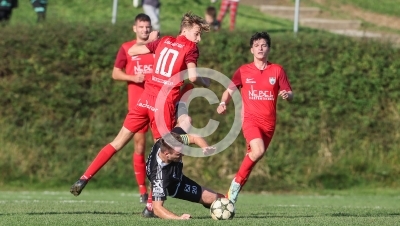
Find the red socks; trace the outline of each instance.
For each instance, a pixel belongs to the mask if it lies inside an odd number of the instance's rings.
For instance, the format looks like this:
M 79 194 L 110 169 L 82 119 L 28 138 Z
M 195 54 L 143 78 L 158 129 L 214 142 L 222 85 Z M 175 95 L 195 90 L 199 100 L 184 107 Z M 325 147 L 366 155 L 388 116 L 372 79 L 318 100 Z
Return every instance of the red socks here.
M 256 163 L 250 159 L 248 154 L 246 154 L 238 171 L 235 177 L 235 181 L 241 185 L 241 189 L 244 186 L 252 170 Z
M 146 182 L 145 184 L 146 178 L 146 171 L 145 158 L 144 154 L 142 155 L 133 153 L 133 166 L 136 179 L 138 185 L 140 194 L 144 194 L 147 193 Z
M 91 164 L 89 166 L 86 171 L 81 177 L 80 179 L 84 179 L 88 180 L 92 178 L 105 164 L 109 161 L 116 152 L 116 150 L 112 145 L 108 144 L 104 147 L 103 147 Z
M 152 205 L 152 193 L 150 190 L 148 197 L 148 198 L 146 206 L 148 210 L 152 211 L 153 210 Z

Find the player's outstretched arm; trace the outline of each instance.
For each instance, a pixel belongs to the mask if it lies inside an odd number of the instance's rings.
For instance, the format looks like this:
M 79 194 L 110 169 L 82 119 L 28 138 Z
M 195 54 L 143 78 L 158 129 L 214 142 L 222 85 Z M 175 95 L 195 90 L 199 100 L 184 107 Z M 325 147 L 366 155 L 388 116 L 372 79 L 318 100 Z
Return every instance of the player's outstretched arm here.
M 139 42 L 133 45 L 128 51 L 128 55 L 133 56 L 141 54 L 146 54 L 151 52 L 145 45 L 156 40 L 159 38 L 159 32 L 157 31 L 152 31 L 150 34 L 149 38 L 148 40 L 143 42 Z
M 220 105 L 219 103 L 219 105 L 217 109 L 217 113 L 220 114 L 225 114 L 227 109 L 226 107 L 227 103 L 231 100 L 232 96 L 235 91 L 229 88 L 222 94 Z
M 203 152 L 205 155 L 209 155 L 215 153 L 216 151 L 216 147 L 210 146 L 209 145 L 204 138 L 198 135 L 194 134 L 188 134 L 189 142 L 189 144 L 195 144 L 201 148 L 202 148 Z
M 201 148 L 205 148 L 209 146 L 208 144 L 203 137 L 200 136 L 195 134 L 188 134 L 189 142 L 189 144 L 195 144 Z
M 197 74 L 196 65 L 195 63 L 189 63 L 187 64 L 188 72 L 188 76 L 190 81 L 195 84 L 198 85 L 202 86 L 206 88 L 210 86 L 211 82 L 209 78 L 203 77 L 202 77 Z
M 134 56 L 137 55 L 150 53 L 150 51 L 146 46 L 144 43 L 138 43 L 134 44 L 128 51 L 128 53 L 130 56 Z
M 153 210 L 155 215 L 160 218 L 164 219 L 168 219 L 185 220 L 189 219 L 192 217 L 188 214 L 184 214 L 180 216 L 176 215 L 168 210 L 163 206 L 164 201 L 153 201 Z

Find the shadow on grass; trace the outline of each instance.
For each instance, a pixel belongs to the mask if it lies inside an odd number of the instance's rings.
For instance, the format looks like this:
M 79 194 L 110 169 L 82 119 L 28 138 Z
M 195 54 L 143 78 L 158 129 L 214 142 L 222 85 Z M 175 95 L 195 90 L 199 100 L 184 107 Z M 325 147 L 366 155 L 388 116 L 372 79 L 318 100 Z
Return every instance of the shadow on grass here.
M 344 213 L 340 212 L 340 213 L 327 214 L 326 216 L 339 217 L 385 217 L 400 216 L 400 213 L 366 213 L 362 214 L 352 213 Z
M 56 215 L 71 214 L 71 215 L 75 214 L 79 215 L 80 214 L 90 214 L 109 215 L 139 215 L 142 213 L 140 212 L 133 212 L 129 213 L 125 212 L 116 212 L 98 211 L 76 211 L 72 212 L 38 212 L 20 213 L 0 213 L 0 216 L 13 215 Z
M 285 219 L 306 218 L 312 218 L 317 216 L 311 215 L 300 215 L 292 216 L 280 215 L 276 215 L 270 214 L 272 215 L 262 214 L 251 214 L 249 215 L 236 216 L 233 218 L 238 219 L 256 219 L 277 218 Z M 335 213 L 331 214 L 326 214 L 326 216 L 335 217 L 396 217 L 400 216 L 400 213 L 386 213 L 388 214 L 376 213 L 357 214 L 345 213 Z M 200 216 L 202 217 L 197 217 L 193 218 L 194 220 L 199 219 L 199 220 L 208 219 L 211 217 L 209 216 Z
M 236 216 L 233 218 L 238 219 L 258 219 L 275 218 L 286 218 L 290 219 L 299 218 L 307 218 L 316 217 L 312 215 L 303 215 L 293 216 L 275 215 L 270 215 L 264 214 L 266 215 L 258 214 L 251 214 L 246 216 L 244 215 L 240 216 Z M 208 216 L 203 216 L 201 217 L 196 217 L 192 219 L 209 219 L 212 217 Z

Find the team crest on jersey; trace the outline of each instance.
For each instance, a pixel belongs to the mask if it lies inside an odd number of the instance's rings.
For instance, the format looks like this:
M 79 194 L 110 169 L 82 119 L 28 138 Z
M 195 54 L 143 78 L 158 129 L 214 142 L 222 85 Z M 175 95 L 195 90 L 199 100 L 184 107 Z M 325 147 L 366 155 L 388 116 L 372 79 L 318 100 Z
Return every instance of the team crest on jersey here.
M 274 85 L 276 82 L 276 78 L 274 77 L 269 77 L 269 81 L 271 85 Z
M 190 185 L 186 184 L 185 185 L 184 191 L 190 193 L 191 187 Z

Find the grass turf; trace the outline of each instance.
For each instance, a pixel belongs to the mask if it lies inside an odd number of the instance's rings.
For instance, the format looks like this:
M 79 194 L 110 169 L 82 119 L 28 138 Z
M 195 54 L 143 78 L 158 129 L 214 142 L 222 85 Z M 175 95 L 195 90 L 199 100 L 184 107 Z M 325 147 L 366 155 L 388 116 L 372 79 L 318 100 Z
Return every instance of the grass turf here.
M 0 225 L 140 225 L 151 224 L 174 225 L 220 225 L 228 223 L 232 225 L 382 225 L 396 225 L 400 220 L 400 193 L 379 193 L 375 194 L 359 192 L 353 193 L 344 192 L 340 193 L 336 192 L 324 195 L 306 194 L 241 194 L 236 207 L 236 215 L 234 219 L 228 222 L 211 220 L 208 210 L 201 205 L 171 198 L 166 201 L 165 206 L 177 214 L 189 213 L 194 218 L 188 221 L 170 221 L 158 219 L 148 219 L 139 216 L 145 205 L 138 203 L 138 193 L 121 190 L 86 190 L 78 197 L 71 196 L 67 190 L 61 191 L 1 191 L 0 196 Z
M 106 26 L 112 26 L 111 22 L 113 1 L 106 0 L 86 1 L 61 1 L 50 1 L 47 11 L 46 23 L 76 23 L 90 25 L 96 23 L 100 23 Z M 209 0 L 163 0 L 160 9 L 160 17 L 161 29 L 162 33 L 178 34 L 181 18 L 184 13 L 191 11 L 196 14 L 204 17 L 205 11 L 208 6 L 214 6 L 219 9 L 219 1 L 212 5 Z M 250 32 L 262 30 L 275 31 L 291 31 L 293 28 L 293 22 L 286 20 L 272 17 L 262 13 L 257 9 L 253 7 L 241 4 L 238 8 L 236 27 L 236 31 L 248 31 Z M 130 32 L 135 16 L 139 13 L 143 12 L 142 8 L 134 8 L 131 1 L 118 1 L 116 24 L 127 26 L 126 32 Z M 14 10 L 11 19 L 11 26 L 16 27 L 21 24 L 27 24 L 32 25 L 36 24 L 36 15 L 28 1 L 24 2 L 20 2 L 19 7 Z M 227 31 L 229 27 L 229 14 L 225 16 L 222 29 Z

